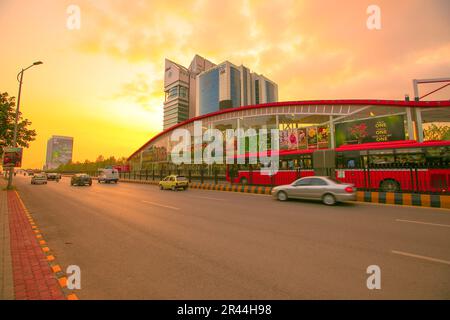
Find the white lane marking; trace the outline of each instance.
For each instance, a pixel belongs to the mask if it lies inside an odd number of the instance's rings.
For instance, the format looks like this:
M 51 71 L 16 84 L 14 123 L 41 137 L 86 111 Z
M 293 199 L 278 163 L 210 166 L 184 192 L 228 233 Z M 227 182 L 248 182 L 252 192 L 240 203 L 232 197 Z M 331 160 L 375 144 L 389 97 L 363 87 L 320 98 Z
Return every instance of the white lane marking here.
M 153 202 L 149 202 L 149 201 L 142 200 L 143 203 L 146 203 L 152 205 L 166 208 L 176 210 L 180 210 L 180 208 L 169 206 Z
M 195 196 L 191 196 L 191 198 L 196 198 L 205 199 L 214 200 L 223 201 L 226 199 L 216 198 L 211 197 Z
M 410 220 L 396 219 L 397 222 L 405 222 L 410 223 L 421 224 L 435 226 L 446 227 L 450 227 L 450 225 L 445 224 L 441 224 L 425 222 L 420 221 Z
M 419 255 L 414 254 L 400 251 L 393 250 L 391 251 L 394 255 L 395 254 L 406 256 L 429 261 L 436 262 L 444 264 L 450 265 L 450 261 L 435 258 Z

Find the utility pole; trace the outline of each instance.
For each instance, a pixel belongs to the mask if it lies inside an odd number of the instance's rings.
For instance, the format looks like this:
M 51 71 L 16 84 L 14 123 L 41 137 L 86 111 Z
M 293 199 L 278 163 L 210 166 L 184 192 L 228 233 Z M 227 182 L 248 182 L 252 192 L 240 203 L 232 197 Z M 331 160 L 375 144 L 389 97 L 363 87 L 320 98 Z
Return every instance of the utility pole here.
M 14 128 L 13 141 L 12 146 L 17 147 L 18 122 L 19 118 L 20 106 L 21 94 L 23 79 L 24 72 L 34 66 L 42 64 L 44 62 L 38 61 L 33 63 L 33 64 L 26 68 L 21 70 L 17 76 L 17 80 L 19 81 L 19 85 L 18 98 L 16 107 L 15 120 Z M 9 173 L 7 189 L 10 189 L 12 186 L 12 182 L 14 171 L 14 166 L 11 166 L 13 167 L 9 168 Z

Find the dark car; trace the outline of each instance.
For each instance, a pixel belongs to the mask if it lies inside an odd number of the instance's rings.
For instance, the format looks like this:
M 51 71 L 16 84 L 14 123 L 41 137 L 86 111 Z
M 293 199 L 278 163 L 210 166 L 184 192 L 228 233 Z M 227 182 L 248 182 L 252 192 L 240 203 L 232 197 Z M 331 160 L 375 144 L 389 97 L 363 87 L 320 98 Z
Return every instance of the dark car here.
M 91 186 L 92 184 L 92 178 L 87 174 L 76 174 L 72 176 L 71 181 L 71 186 L 77 185 L 81 185 L 82 186 L 87 185 Z
M 57 173 L 47 173 L 47 180 L 53 180 L 57 182 L 61 179 L 61 175 Z

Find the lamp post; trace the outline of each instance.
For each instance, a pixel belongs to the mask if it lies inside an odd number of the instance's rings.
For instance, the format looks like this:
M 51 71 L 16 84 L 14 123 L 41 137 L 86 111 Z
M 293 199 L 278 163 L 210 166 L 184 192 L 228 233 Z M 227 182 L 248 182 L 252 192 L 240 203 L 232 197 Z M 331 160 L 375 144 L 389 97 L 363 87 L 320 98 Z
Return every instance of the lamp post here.
M 17 76 L 17 80 L 19 81 L 19 87 L 17 103 L 16 109 L 15 120 L 14 128 L 13 141 L 12 145 L 13 147 L 17 147 L 17 136 L 19 115 L 20 105 L 21 94 L 23 79 L 23 75 L 25 71 L 35 66 L 42 64 L 44 62 L 39 61 L 35 62 L 26 68 L 21 70 Z M 14 167 L 11 167 L 9 171 L 9 175 L 7 189 L 10 189 L 12 185 L 12 181 L 13 177 Z

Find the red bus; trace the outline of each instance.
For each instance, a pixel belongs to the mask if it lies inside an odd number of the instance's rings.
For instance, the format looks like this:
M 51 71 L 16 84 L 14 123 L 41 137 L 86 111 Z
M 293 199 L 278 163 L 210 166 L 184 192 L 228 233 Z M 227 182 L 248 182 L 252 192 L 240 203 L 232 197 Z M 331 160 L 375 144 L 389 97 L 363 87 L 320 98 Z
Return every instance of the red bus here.
M 420 143 L 413 140 L 404 141 L 369 143 L 353 145 L 344 145 L 337 148 L 331 153 L 334 166 L 327 169 L 327 175 L 333 176 L 340 181 L 354 184 L 358 189 L 377 190 L 388 192 L 408 191 L 417 192 L 450 192 L 450 141 L 432 141 Z M 277 173 L 271 176 L 263 175 L 258 171 L 262 164 L 251 165 L 245 164 L 239 165 L 227 165 L 226 180 L 235 183 L 261 185 L 275 185 L 288 184 L 302 177 L 310 176 L 315 174 L 314 157 L 315 150 L 293 150 L 279 152 L 279 169 Z M 250 155 L 246 154 L 246 163 Z
M 113 164 L 112 169 L 115 169 L 119 171 L 119 173 L 124 172 L 130 172 L 130 165 L 114 165 Z

